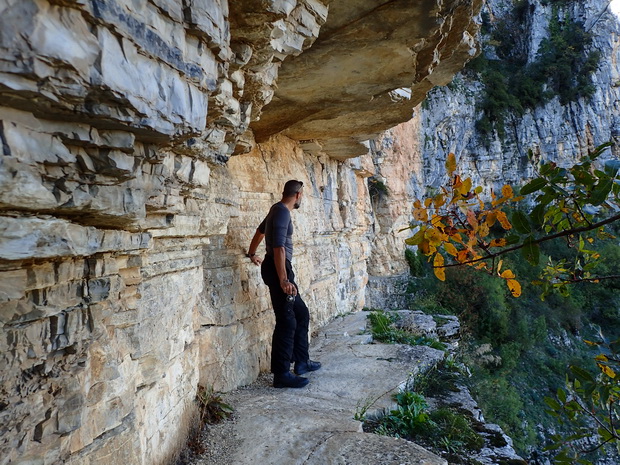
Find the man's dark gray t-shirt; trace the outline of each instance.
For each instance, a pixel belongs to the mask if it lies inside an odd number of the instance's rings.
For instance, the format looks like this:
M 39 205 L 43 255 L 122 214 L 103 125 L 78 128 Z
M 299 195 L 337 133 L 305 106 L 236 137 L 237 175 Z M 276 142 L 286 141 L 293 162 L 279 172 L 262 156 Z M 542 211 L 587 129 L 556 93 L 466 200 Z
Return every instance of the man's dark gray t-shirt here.
M 279 202 L 272 206 L 268 214 L 258 228 L 259 232 L 265 235 L 265 242 L 267 255 L 273 256 L 273 249 L 276 247 L 285 247 L 286 255 L 286 259 L 292 261 L 293 251 L 293 245 L 292 241 L 293 227 L 291 219 L 290 211 L 283 203 Z

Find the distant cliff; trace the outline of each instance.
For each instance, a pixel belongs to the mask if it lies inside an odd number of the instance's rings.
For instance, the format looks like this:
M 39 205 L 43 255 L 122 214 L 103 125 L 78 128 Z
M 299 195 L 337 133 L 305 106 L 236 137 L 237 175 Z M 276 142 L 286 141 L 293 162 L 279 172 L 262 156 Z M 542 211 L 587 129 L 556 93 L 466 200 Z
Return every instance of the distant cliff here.
M 507 183 L 519 185 L 535 174 L 535 168 L 539 160 L 552 160 L 565 165 L 571 164 L 596 146 L 609 141 L 617 143 L 604 157 L 620 157 L 620 33 L 620 21 L 610 10 L 608 0 L 571 1 L 525 0 L 514 2 L 493 0 L 485 3 L 479 20 L 483 23 L 480 38 L 481 55 L 455 76 L 450 85 L 434 88 L 423 103 L 415 108 L 412 119 L 386 131 L 370 143 L 370 151 L 377 169 L 373 179 L 385 186 L 385 195 L 377 196 L 374 206 L 378 234 L 374 239 L 377 253 L 369 258 L 370 290 L 371 303 L 380 306 L 385 300 L 380 296 L 387 290 L 393 293 L 403 292 L 397 281 L 384 278 L 406 270 L 398 259 L 404 252 L 402 228 L 409 224 L 411 200 L 445 183 L 445 159 L 450 152 L 455 153 L 462 173 L 473 178 L 475 185 L 497 187 Z M 599 59 L 595 71 L 590 74 L 592 94 L 563 103 L 558 95 L 517 112 L 506 109 L 502 131 L 495 128 L 485 133 L 480 130 L 480 120 L 485 116 L 484 103 L 488 96 L 481 70 L 473 65 L 482 59 L 499 60 L 498 41 L 492 31 L 505 40 L 505 47 L 522 55 L 526 66 L 536 61 L 542 41 L 549 37 L 552 20 L 581 25 L 592 38 L 585 52 L 597 52 Z M 513 23 L 515 42 L 510 42 L 505 30 L 497 30 L 503 21 Z M 509 85 L 510 70 L 502 77 Z
M 457 75 L 449 86 L 434 89 L 417 114 L 422 130 L 420 137 L 422 152 L 424 180 L 427 186 L 439 186 L 443 169 L 442 161 L 449 152 L 455 153 L 460 164 L 474 179 L 488 185 L 495 185 L 506 182 L 519 183 L 534 175 L 535 164 L 540 160 L 552 160 L 565 165 L 571 163 L 596 146 L 609 141 L 617 143 L 608 156 L 620 157 L 620 47 L 620 21 L 608 8 L 609 0 L 568 1 L 563 2 L 523 0 L 519 17 L 512 21 L 518 21 L 520 43 L 513 43 L 515 48 L 520 47 L 529 64 L 535 62 L 543 40 L 549 37 L 551 20 L 578 22 L 591 37 L 587 52 L 595 51 L 599 54 L 598 66 L 591 76 L 592 95 L 566 102 L 558 95 L 520 113 L 508 110 L 505 119 L 503 136 L 496 130 L 489 134 L 480 133 L 476 125 L 484 115 L 481 105 L 485 97 L 484 84 L 480 71 L 472 66 Z M 490 23 L 488 30 L 508 16 L 515 14 L 505 2 L 491 1 L 486 4 L 482 17 Z M 498 59 L 491 32 L 483 36 L 483 55 Z M 532 159 L 527 155 L 530 150 Z

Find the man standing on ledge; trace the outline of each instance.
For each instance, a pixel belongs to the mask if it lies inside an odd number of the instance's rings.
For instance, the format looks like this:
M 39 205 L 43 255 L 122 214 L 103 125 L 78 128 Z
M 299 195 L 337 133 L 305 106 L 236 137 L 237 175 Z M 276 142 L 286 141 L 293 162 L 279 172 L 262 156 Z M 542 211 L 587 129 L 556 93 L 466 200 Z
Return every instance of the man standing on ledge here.
M 308 379 L 297 375 L 317 370 L 321 367 L 320 363 L 309 359 L 309 344 L 308 340 L 309 314 L 308 308 L 299 295 L 291 263 L 293 252 L 292 236 L 293 228 L 290 211 L 300 208 L 303 191 L 303 181 L 289 180 L 284 187 L 281 201 L 272 206 L 267 216 L 258 227 L 250 244 L 247 256 L 256 266 L 261 265 L 261 274 L 264 282 L 269 288 L 272 304 L 275 314 L 276 322 L 272 342 L 271 370 L 274 375 L 273 386 L 277 388 L 300 388 L 310 383 Z M 256 254 L 256 249 L 265 237 L 266 254 L 263 262 Z M 290 362 L 295 362 L 294 369 L 295 375 L 290 372 Z

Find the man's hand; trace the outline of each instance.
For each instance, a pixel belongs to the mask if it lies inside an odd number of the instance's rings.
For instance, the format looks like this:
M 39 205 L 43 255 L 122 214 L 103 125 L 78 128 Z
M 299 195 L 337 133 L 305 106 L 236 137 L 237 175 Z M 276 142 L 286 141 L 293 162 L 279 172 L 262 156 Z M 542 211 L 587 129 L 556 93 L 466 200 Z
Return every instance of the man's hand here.
M 257 229 L 252 239 L 246 255 L 256 266 L 260 266 L 262 262 L 262 259 L 254 253 L 250 253 L 250 251 L 256 251 L 259 245 L 262 241 L 265 235 Z
M 281 287 L 284 293 L 288 295 L 292 295 L 296 296 L 297 294 L 297 290 L 294 284 L 289 281 L 287 279 L 281 281 Z

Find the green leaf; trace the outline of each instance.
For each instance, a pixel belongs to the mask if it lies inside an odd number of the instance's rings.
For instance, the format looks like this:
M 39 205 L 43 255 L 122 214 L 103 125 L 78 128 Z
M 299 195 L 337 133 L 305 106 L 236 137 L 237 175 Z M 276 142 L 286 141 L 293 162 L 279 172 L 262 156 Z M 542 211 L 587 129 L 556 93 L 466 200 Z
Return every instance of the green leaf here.
M 506 244 L 508 245 L 515 244 L 519 242 L 521 238 L 517 235 L 510 235 L 505 238 L 506 240 Z
M 613 434 L 609 432 L 606 428 L 600 427 L 599 427 L 597 431 L 598 433 L 604 441 L 608 441 L 614 438 Z
M 555 167 L 556 166 L 555 163 L 551 162 L 547 163 L 542 162 L 540 169 L 540 174 L 544 176 L 545 175 L 549 174 Z
M 545 195 L 539 195 L 536 200 L 537 203 L 545 206 L 549 204 L 554 200 L 557 198 L 557 194 L 549 187 L 544 191 Z
M 594 152 L 590 153 L 589 155 L 590 159 L 594 160 L 596 158 L 602 154 L 607 148 L 612 146 L 614 144 L 611 142 L 607 142 L 605 143 L 600 145 L 595 148 Z
M 551 181 L 554 182 L 558 182 L 562 183 L 566 181 L 567 181 L 568 170 L 564 168 L 557 168 L 553 171 Z
M 599 205 L 604 202 L 611 191 L 613 184 L 613 178 L 604 174 L 599 177 L 599 181 L 592 192 L 589 201 L 592 205 Z
M 534 238 L 530 235 L 525 241 L 521 250 L 523 256 L 531 265 L 536 266 L 539 264 L 540 250 L 538 244 L 533 242 Z
M 589 172 L 581 170 L 576 170 L 573 174 L 576 182 L 579 184 L 586 186 L 591 186 L 595 184 L 596 178 L 589 173 Z
M 567 398 L 566 393 L 562 388 L 558 388 L 557 392 L 557 396 L 559 400 L 563 403 L 565 403 Z
M 569 194 L 567 190 L 561 187 L 556 184 L 551 184 L 550 187 L 555 191 L 565 196 L 568 196 Z M 556 179 L 558 178 L 553 178 Z
M 531 193 L 535 192 L 547 185 L 547 180 L 543 178 L 536 178 L 528 183 L 520 189 L 520 195 L 527 195 Z
M 549 451 L 556 450 L 563 446 L 563 443 L 559 442 L 548 445 L 549 446 L 544 447 L 543 451 Z
M 554 399 L 550 397 L 546 397 L 545 396 L 544 401 L 552 410 L 556 411 L 560 411 L 562 408 L 560 404 Z
M 612 341 L 612 342 L 608 344 L 608 346 L 613 353 L 616 354 L 620 353 L 620 339 L 618 340 Z
M 620 160 L 609 160 L 605 162 L 605 173 L 611 177 L 615 177 L 620 169 Z
M 538 204 L 532 211 L 530 215 L 530 218 L 533 224 L 540 226 L 544 223 L 544 220 L 545 206 L 541 204 Z
M 580 367 L 573 365 L 572 364 L 569 368 L 570 370 L 576 378 L 582 381 L 591 383 L 595 381 L 591 374 Z
M 523 212 L 517 210 L 513 213 L 512 218 L 512 224 L 516 231 L 522 234 L 529 234 L 532 230 L 527 217 Z

